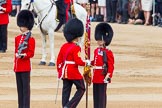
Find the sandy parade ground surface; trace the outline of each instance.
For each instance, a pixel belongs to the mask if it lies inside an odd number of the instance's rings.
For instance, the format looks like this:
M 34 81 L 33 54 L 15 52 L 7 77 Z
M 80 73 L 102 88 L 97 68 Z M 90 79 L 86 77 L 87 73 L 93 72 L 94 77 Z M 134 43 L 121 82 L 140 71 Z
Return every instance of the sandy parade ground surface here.
M 162 108 L 162 28 L 150 26 L 134 25 L 130 25 L 110 24 L 114 30 L 114 37 L 111 44 L 110 49 L 114 52 L 115 60 L 115 66 L 114 75 L 112 79 L 112 83 L 108 85 L 107 94 L 108 99 L 107 102 L 107 108 Z M 34 27 L 32 33 L 36 40 L 36 47 L 35 56 L 31 59 L 32 63 L 31 84 L 31 108 L 61 108 L 61 96 L 62 81 L 60 84 L 58 93 L 57 102 L 55 103 L 56 92 L 57 84 L 57 74 L 56 67 L 42 66 L 38 65 L 40 61 L 41 57 L 41 37 L 38 28 Z M 8 26 L 8 49 L 6 53 L 0 53 L 0 108 L 17 108 L 17 95 L 16 86 L 15 75 L 13 71 L 14 41 L 14 37 L 21 33 L 16 25 L 16 19 L 10 16 L 10 23 Z M 65 42 L 65 40 L 62 33 L 56 33 L 54 39 L 55 37 L 55 56 L 56 58 L 61 45 Z M 97 23 L 91 23 L 92 30 L 91 37 L 91 59 L 93 56 L 93 51 L 97 45 L 94 39 L 94 30 Z M 89 108 L 93 108 L 93 104 L 92 85 L 89 88 L 89 97 L 88 104 Z M 86 104 L 85 94 L 77 108 L 85 108 Z M 50 57 L 49 40 L 47 39 L 48 52 L 47 63 L 48 64 Z M 75 88 L 73 86 L 72 94 L 73 96 Z M 82 70 L 82 67 L 79 68 Z

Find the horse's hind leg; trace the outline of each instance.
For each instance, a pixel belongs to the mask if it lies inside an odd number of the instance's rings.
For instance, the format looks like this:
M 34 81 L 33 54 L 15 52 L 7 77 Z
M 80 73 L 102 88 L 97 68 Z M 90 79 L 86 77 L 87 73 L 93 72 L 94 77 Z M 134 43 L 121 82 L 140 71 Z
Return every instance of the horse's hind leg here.
M 48 66 L 55 66 L 55 61 L 54 48 L 54 29 L 53 31 L 52 29 L 48 31 L 49 38 L 50 44 L 50 49 L 51 57 L 50 62 Z
M 40 65 L 46 65 L 46 55 L 47 57 L 46 48 L 46 34 L 45 36 L 42 32 L 41 34 L 42 42 L 42 58 L 39 64 Z

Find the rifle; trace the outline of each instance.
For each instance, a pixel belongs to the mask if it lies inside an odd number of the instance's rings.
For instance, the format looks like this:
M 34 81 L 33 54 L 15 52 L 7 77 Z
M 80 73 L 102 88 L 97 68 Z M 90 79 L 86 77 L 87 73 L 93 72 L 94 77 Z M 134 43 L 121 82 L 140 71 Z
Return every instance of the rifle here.
M 31 35 L 31 32 L 28 32 L 23 42 L 24 43 L 21 43 L 18 47 L 18 55 L 21 55 L 22 51 L 26 49 L 27 47 L 28 41 Z
M 103 69 L 102 74 L 105 76 L 107 73 L 108 69 L 108 65 L 107 62 L 108 64 L 107 58 L 106 51 L 103 51 Z
M 102 73 L 105 77 L 107 75 L 108 69 L 108 63 L 107 58 L 106 51 L 103 51 L 103 69 Z M 107 83 L 111 81 L 111 78 L 107 78 L 109 79 L 104 79 L 104 82 Z

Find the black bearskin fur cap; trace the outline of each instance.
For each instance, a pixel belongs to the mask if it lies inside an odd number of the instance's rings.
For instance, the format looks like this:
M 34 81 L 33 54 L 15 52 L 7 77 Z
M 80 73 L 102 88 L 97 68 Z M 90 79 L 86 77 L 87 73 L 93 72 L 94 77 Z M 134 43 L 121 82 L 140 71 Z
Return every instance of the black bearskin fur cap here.
M 28 10 L 21 10 L 18 15 L 17 18 L 17 25 L 20 27 L 27 27 L 30 31 L 33 27 L 34 23 L 34 18 L 32 13 Z
M 108 46 L 111 42 L 113 35 L 113 30 L 111 26 L 107 23 L 100 23 L 96 26 L 95 31 L 95 38 L 96 42 L 98 40 L 104 40 L 105 42 L 105 46 Z
M 78 19 L 76 18 L 72 18 L 74 19 L 71 19 L 66 23 L 63 31 L 65 39 L 68 41 L 66 42 L 70 42 L 78 37 L 82 37 L 84 30 L 83 23 Z

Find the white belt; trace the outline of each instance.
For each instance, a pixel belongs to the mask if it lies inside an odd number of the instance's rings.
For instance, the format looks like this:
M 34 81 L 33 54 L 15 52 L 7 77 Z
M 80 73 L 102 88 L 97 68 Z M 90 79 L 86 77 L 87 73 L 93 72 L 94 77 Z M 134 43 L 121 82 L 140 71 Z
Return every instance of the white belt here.
M 94 66 L 93 70 L 94 69 L 103 69 L 103 67 L 101 66 Z
M 73 61 L 65 61 L 65 64 L 75 64 L 75 62 Z

